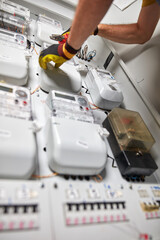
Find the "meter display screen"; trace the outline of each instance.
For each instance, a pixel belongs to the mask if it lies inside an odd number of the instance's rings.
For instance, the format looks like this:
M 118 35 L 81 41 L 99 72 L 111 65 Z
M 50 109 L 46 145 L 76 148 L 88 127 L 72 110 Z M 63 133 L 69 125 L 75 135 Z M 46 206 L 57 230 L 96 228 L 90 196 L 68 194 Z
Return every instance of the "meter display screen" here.
M 75 101 L 75 98 L 73 96 L 65 95 L 57 93 L 55 93 L 56 98 L 57 97 L 66 99 Z
M 13 89 L 11 88 L 6 87 L 2 86 L 0 86 L 0 90 L 12 93 L 13 91 Z

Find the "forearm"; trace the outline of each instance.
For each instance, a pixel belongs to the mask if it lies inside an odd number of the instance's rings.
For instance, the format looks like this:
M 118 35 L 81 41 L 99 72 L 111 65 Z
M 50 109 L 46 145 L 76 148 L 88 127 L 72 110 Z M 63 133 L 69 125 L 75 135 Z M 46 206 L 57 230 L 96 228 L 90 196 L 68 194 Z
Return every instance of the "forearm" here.
M 79 49 L 83 43 L 94 30 L 101 20 L 109 8 L 111 3 L 112 3 L 112 0 L 79 0 L 79 3 L 77 7 L 70 34 L 68 39 L 68 43 L 75 49 Z
M 142 44 L 148 41 L 151 37 L 154 31 L 159 19 L 160 13 L 160 9 L 157 3 L 154 3 L 141 9 L 137 23 L 129 24 L 114 25 L 100 24 L 98 26 L 98 35 L 100 36 L 116 42 L 128 44 Z
M 143 34 L 143 32 L 139 27 L 137 23 L 133 24 L 115 25 L 99 24 L 98 27 L 98 35 L 105 38 L 113 41 L 116 42 L 127 44 L 139 44 L 143 43 L 147 40 L 145 34 Z

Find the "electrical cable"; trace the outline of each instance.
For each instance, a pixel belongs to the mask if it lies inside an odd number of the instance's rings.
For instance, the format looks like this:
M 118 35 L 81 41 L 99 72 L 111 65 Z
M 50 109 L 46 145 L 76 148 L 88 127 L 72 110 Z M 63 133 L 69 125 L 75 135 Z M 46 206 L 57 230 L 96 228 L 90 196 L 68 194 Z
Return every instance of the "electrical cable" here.
M 105 110 L 101 108 L 100 108 L 94 104 L 90 102 L 89 103 L 89 104 L 94 106 L 96 108 L 90 108 L 93 110 L 99 109 L 103 111 Z M 86 94 L 90 94 L 90 92 L 87 92 L 90 90 L 88 89 L 82 85 L 82 89 L 83 87 L 86 91 L 85 92 Z M 82 95 L 82 94 L 81 93 L 81 95 Z
M 24 34 L 24 24 L 22 24 L 22 34 Z
M 98 183 L 102 182 L 103 181 L 103 177 L 99 174 L 97 175 L 93 177 L 92 176 L 93 180 L 94 180 Z
M 31 92 L 31 96 L 33 94 L 40 89 L 40 87 L 39 85 L 36 89 Z
M 28 49 L 32 49 L 30 52 L 33 52 L 33 50 L 35 51 L 38 56 L 38 53 L 36 49 L 35 48 L 35 42 L 31 41 L 30 42 L 27 38 L 27 47 Z M 33 47 L 32 45 L 33 42 Z
M 89 62 L 90 61 L 96 56 L 96 50 L 93 50 L 89 52 L 88 53 L 87 55 L 88 47 L 88 45 L 85 45 L 83 49 L 81 49 L 77 52 L 76 56 L 81 59 Z
M 34 43 L 39 47 L 43 47 L 41 45 L 36 42 Z
M 84 60 L 87 60 L 87 57 L 88 45 L 85 45 L 83 51 L 83 56 Z
M 108 116 L 109 112 L 105 111 L 104 113 Z
M 32 12 L 29 13 L 37 17 L 37 19 L 39 15 Z
M 81 58 L 81 50 L 79 50 L 76 55 L 78 58 Z
M 88 89 L 82 85 L 82 89 L 83 87 L 86 91 L 85 92 L 86 94 L 90 94 L 89 91 L 89 89 Z
M 37 175 L 32 175 L 32 178 L 39 178 L 37 179 L 45 178 L 49 178 L 55 176 L 57 176 L 59 174 L 55 172 L 53 173 L 52 173 L 48 175 L 41 175 L 43 176 Z
M 31 40 L 30 42 L 27 38 L 27 48 L 30 49 L 31 47 Z
M 32 53 L 35 47 L 35 42 L 34 41 L 30 41 L 31 44 L 33 44 L 33 46 L 31 45 L 32 50 L 31 51 Z
M 35 48 L 36 47 L 32 47 L 36 53 L 38 55 L 39 55 Z
M 5 29 L 3 18 L 3 14 L 2 16 L 2 20 L 3 28 Z
M 91 108 L 92 110 L 101 109 L 99 107 L 94 104 L 90 102 L 89 103 L 89 104 L 94 106 L 96 108 Z
M 90 51 L 87 55 L 87 61 L 91 61 L 96 55 L 96 50 L 94 50 Z
M 101 110 L 108 116 L 109 113 L 106 111 L 104 112 L 105 109 L 101 108 L 90 102 L 88 103 L 92 105 L 96 108 L 91 110 L 93 110 L 97 109 Z
M 29 41 L 34 44 L 33 47 L 31 44 L 31 48 L 32 48 L 31 52 L 33 52 L 33 49 L 35 51 L 37 55 L 39 55 L 35 47 L 35 43 L 36 44 L 34 41 Z
M 112 163 L 112 167 L 114 168 L 118 168 L 116 167 L 118 166 L 114 165 L 115 161 L 115 159 L 107 154 L 107 157 L 113 160 Z

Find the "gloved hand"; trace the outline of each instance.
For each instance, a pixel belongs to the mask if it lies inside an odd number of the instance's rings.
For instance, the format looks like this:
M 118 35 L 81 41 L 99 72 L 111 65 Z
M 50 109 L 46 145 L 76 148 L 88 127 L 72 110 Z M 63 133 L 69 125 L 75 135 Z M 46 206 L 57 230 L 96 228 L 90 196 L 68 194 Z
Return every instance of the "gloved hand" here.
M 68 38 L 70 31 L 71 28 L 68 29 L 60 35 L 58 34 L 52 34 L 50 37 L 51 39 L 57 41 L 62 44 L 66 42 Z
M 52 61 L 56 64 L 55 65 L 56 68 L 61 66 L 62 64 L 68 60 L 70 60 L 79 50 L 80 49 L 76 50 L 74 49 L 66 42 L 62 44 L 63 43 L 58 44 L 54 44 L 49 47 L 41 52 L 39 58 L 39 62 L 40 66 L 44 69 L 47 69 L 47 63 L 51 61 Z
M 70 26 L 70 28 L 66 30 L 66 31 L 62 33 L 62 36 L 65 38 L 62 40 L 58 42 L 60 43 L 65 43 L 66 42 L 70 32 L 71 28 Z

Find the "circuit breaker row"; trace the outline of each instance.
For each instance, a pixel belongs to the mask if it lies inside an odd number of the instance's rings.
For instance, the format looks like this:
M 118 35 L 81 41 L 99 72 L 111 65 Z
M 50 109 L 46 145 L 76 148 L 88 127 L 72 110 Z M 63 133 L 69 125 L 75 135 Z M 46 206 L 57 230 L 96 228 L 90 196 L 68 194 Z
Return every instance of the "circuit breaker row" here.
M 119 209 L 124 209 L 126 208 L 125 203 L 126 202 L 86 202 L 82 203 L 68 203 L 66 204 L 68 208 L 66 209 L 69 211 L 79 211 L 84 210 L 82 211 L 89 210 L 93 211 L 96 210 L 108 210 L 106 209 L 110 210 Z
M 85 224 L 106 223 L 123 222 L 128 221 L 128 220 L 125 209 L 126 207 L 126 203 L 122 201 L 123 202 L 93 202 L 73 203 L 67 203 L 64 205 L 65 219 L 66 225 L 76 225 Z
M 7 204 L 3 205 L 0 205 L 0 231 L 11 230 L 9 231 L 17 229 L 18 230 L 31 229 L 35 229 L 39 227 L 39 216 L 38 205 L 36 204 L 28 204 L 24 205 L 16 204 Z
M 141 202 L 140 205 L 143 211 L 144 211 L 146 221 L 147 220 L 156 219 L 160 218 L 160 201 L 143 201 L 145 202 Z
M 38 211 L 38 206 L 37 204 L 29 205 L 9 205 L 5 204 L 7 205 L 0 205 L 0 214 L 22 214 L 37 213 Z

